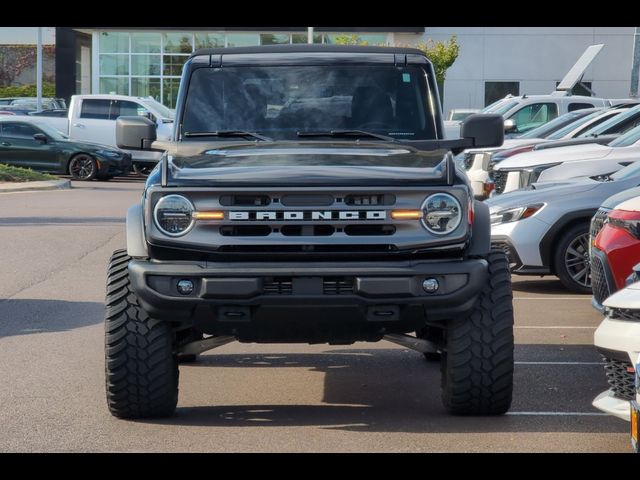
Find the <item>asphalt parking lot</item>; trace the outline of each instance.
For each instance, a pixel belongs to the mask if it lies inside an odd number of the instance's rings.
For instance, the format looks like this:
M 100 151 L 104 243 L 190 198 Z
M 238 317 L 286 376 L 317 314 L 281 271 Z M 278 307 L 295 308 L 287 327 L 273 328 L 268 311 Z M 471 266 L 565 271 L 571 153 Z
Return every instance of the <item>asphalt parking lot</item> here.
M 303 451 L 476 452 L 630 452 L 627 422 L 603 415 L 591 406 L 592 399 L 607 387 L 601 361 L 592 344 L 593 333 L 602 317 L 591 308 L 589 296 L 566 293 L 556 278 L 534 279 L 514 278 L 516 355 L 514 404 L 508 415 L 492 418 L 450 417 L 442 409 L 439 396 L 439 365 L 425 362 L 420 354 L 386 342 L 348 346 L 231 344 L 205 354 L 197 364 L 180 366 L 180 398 L 176 416 L 171 419 L 129 422 L 110 417 L 105 404 L 102 318 L 106 264 L 112 251 L 125 246 L 124 219 L 127 207 L 139 200 L 143 183 L 131 178 L 108 182 L 74 182 L 71 190 L 0 194 L 0 376 L 2 383 L 0 390 L 0 451 L 114 451 L 299 452 Z

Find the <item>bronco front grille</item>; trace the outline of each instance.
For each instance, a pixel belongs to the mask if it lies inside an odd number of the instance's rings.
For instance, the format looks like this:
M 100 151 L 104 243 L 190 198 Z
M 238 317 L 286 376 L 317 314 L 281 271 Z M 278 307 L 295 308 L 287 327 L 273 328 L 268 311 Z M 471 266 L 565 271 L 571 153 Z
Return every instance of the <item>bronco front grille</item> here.
M 271 278 L 265 278 L 263 281 L 263 293 L 266 295 L 291 295 L 293 290 L 292 283 L 292 279 L 289 277 L 275 277 Z
M 635 398 L 635 371 L 631 362 L 615 360 L 610 359 L 605 357 L 605 367 L 604 367 L 608 382 L 615 396 L 624 400 L 631 400 Z
M 594 298 L 598 304 L 602 305 L 603 301 L 610 296 L 611 293 L 607 282 L 604 267 L 600 258 L 596 255 L 592 255 L 591 262 L 591 285 Z
M 493 170 L 493 179 L 495 186 L 495 192 L 499 194 L 503 193 L 505 189 L 508 175 L 508 172 L 504 171 L 497 171 Z
M 354 277 L 325 277 L 323 280 L 323 295 L 335 295 L 354 294 Z
M 592 246 L 595 239 L 602 228 L 605 220 L 610 210 L 606 208 L 601 207 L 592 218 L 590 226 L 590 243 Z

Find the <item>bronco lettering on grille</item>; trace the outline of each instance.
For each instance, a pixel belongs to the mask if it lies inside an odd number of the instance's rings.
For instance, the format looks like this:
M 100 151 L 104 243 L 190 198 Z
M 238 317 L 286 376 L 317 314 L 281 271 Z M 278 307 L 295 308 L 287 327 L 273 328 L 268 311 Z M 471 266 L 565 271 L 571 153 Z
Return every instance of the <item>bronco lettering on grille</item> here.
M 360 211 L 356 210 L 344 211 L 335 211 L 330 210 L 326 211 L 229 211 L 228 215 L 228 219 L 234 221 L 301 221 L 332 220 L 386 220 L 386 210 L 378 211 L 366 210 Z

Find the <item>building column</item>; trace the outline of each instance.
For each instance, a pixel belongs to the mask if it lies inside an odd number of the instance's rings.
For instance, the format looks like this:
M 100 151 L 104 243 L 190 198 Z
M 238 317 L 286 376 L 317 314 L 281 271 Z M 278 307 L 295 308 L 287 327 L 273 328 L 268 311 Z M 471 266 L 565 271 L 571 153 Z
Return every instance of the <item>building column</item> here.
M 75 32 L 70 27 L 56 27 L 55 36 L 55 73 L 56 97 L 63 98 L 68 101 L 73 94 L 75 94 L 76 70 L 75 60 L 76 38 Z
M 99 32 L 93 30 L 92 34 L 91 57 L 91 73 L 92 77 L 91 82 L 91 93 L 95 94 L 99 93 Z
M 631 76 L 630 92 L 629 97 L 638 97 L 639 82 L 640 72 L 640 27 L 635 27 L 634 44 L 634 49 L 632 65 Z

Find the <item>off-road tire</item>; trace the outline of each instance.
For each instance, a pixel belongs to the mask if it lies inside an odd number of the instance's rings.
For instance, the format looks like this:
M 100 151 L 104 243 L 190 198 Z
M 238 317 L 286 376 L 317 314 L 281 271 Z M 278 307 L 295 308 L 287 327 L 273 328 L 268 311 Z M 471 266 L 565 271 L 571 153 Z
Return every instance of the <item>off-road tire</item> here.
M 590 261 L 588 247 L 589 223 L 582 223 L 572 227 L 562 235 L 556 244 L 557 247 L 553 257 L 555 274 L 559 277 L 562 284 L 569 290 L 576 293 L 587 294 L 592 294 L 590 277 L 584 277 L 577 281 L 572 277 L 572 273 L 568 269 L 580 270 L 584 265 L 587 269 L 587 275 L 590 275 Z M 567 267 L 565 255 L 568 255 L 568 249 L 574 241 L 580 243 L 579 250 L 585 250 L 585 252 L 580 251 L 584 257 L 584 264 L 571 267 Z M 577 241 L 580 237 L 582 241 Z
M 492 250 L 488 256 L 488 280 L 482 290 L 475 306 L 469 317 L 448 322 L 446 332 L 446 349 L 443 353 L 441 364 L 442 374 L 442 403 L 449 412 L 456 415 L 497 415 L 505 413 L 510 407 L 512 399 L 514 359 L 513 314 L 511 281 L 507 256 L 501 250 Z
M 130 259 L 125 250 L 116 250 L 109 261 L 107 282 L 105 329 L 105 360 L 106 394 L 109 411 L 116 417 L 128 419 L 171 416 L 175 411 L 178 399 L 178 365 L 175 350 L 175 335 L 169 323 L 150 318 L 139 305 L 135 293 L 131 290 L 128 272 L 128 264 Z

